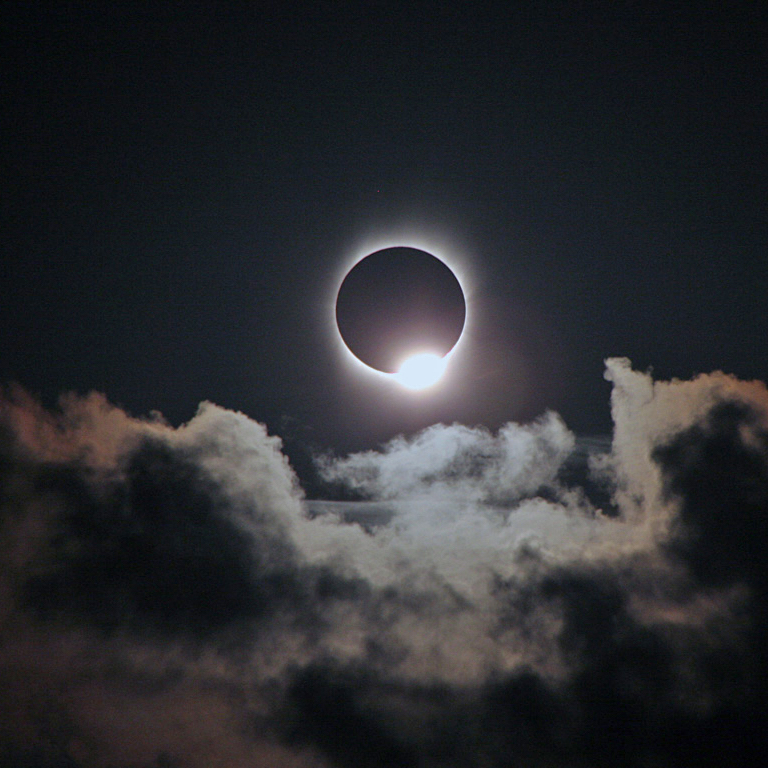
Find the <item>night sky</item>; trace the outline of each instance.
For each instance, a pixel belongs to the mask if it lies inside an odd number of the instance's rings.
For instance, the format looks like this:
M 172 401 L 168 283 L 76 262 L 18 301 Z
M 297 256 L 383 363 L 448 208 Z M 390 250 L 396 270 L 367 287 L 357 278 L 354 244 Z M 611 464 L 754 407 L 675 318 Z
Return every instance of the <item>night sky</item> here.
M 764 558 L 768 534 L 768 221 L 768 13 L 762 3 L 455 3 L 437 3 L 55 3 L 4 3 L 0 14 L 2 76 L 0 301 L 0 722 L 0 768 L 185 768 L 189 766 L 358 768 L 748 766 L 750 743 L 764 731 L 768 587 Z M 454 269 L 466 293 L 468 325 L 442 382 L 415 394 L 353 366 L 335 327 L 334 301 L 347 270 L 366 253 L 392 246 L 420 247 Z
M 15 380 L 50 403 L 62 391 L 99 390 L 137 415 L 157 409 L 175 424 L 187 421 L 204 398 L 248 414 L 278 431 L 283 416 L 300 421 L 319 445 L 342 450 L 368 448 L 399 433 L 440 421 L 497 425 L 554 409 L 580 434 L 611 430 L 602 360 L 619 354 L 667 379 L 718 369 L 746 378 L 765 378 L 768 367 L 768 322 L 763 308 L 768 280 L 764 12 L 758 3 L 686 11 L 650 4 L 535 3 L 483 9 L 467 4 L 257 4 L 243 8 L 186 4 L 138 12 L 103 3 L 81 10 L 64 4 L 4 11 L 3 275 L 1 380 Z M 436 245 L 469 273 L 476 325 L 468 362 L 440 403 L 420 401 L 417 415 L 395 394 L 373 392 L 341 366 L 331 339 L 332 301 L 345 268 L 369 242 L 413 241 Z M 382 396 L 387 419 L 371 423 L 370 412 Z

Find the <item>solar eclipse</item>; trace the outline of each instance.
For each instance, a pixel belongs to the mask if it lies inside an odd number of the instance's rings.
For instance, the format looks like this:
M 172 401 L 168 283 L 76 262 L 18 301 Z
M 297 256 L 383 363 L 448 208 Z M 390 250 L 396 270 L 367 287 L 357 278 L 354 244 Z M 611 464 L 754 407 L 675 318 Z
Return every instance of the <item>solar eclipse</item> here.
M 442 374 L 449 354 L 461 337 L 466 317 L 466 304 L 461 285 L 451 269 L 438 258 L 421 249 L 400 246 L 377 250 L 356 263 L 346 275 L 338 291 L 335 310 L 337 327 L 345 345 L 352 355 L 369 368 L 390 376 L 409 389 L 422 389 L 436 382 Z

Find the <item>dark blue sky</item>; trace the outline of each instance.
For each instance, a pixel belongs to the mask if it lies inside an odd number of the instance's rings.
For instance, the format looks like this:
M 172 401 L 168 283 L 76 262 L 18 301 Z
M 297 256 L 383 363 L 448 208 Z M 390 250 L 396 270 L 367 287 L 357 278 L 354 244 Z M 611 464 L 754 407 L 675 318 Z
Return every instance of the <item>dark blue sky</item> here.
M 174 423 L 188 420 L 203 398 L 245 412 L 277 432 L 293 429 L 318 446 L 354 450 L 440 420 L 498 425 L 555 409 L 577 433 L 609 432 L 608 385 L 602 380 L 603 358 L 623 354 L 661 378 L 722 369 L 744 378 L 765 378 L 768 371 L 766 109 L 766 11 L 759 3 L 699 4 L 695 12 L 666 3 L 548 3 L 503 7 L 449 3 L 345 3 L 225 5 L 171 4 L 138 12 L 113 3 L 83 9 L 63 4 L 6 4 L 3 9 L 2 274 L 0 381 L 16 380 L 50 403 L 61 391 L 98 389 L 136 414 L 159 409 Z M 466 365 L 440 395 L 417 401 L 371 387 L 342 364 L 330 334 L 332 295 L 342 267 L 365 241 L 386 240 L 394 232 L 409 232 L 444 243 L 470 276 L 470 309 L 475 319 Z

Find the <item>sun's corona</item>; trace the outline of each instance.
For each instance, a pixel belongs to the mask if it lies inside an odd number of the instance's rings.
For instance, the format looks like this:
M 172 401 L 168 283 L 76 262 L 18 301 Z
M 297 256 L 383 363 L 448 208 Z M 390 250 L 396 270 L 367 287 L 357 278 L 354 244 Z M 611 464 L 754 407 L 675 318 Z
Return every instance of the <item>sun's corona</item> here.
M 392 380 L 409 389 L 416 390 L 429 388 L 440 379 L 455 348 L 463 334 L 467 312 L 463 288 L 457 276 L 445 262 L 427 251 L 411 246 L 391 246 L 373 252 L 356 262 L 343 279 L 337 292 L 335 304 L 336 325 L 343 345 L 355 360 L 374 373 Z

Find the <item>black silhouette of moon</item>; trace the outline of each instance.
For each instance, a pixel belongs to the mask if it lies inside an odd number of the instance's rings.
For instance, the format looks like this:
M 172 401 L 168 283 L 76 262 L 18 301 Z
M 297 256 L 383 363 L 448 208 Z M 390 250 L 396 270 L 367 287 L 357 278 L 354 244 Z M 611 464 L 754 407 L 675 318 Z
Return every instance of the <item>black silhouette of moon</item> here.
M 423 250 L 410 247 L 391 247 L 374 252 L 360 260 L 348 273 L 341 284 L 336 301 L 336 320 L 341 337 L 352 354 L 367 366 L 384 373 L 396 373 L 406 358 L 419 353 L 430 353 L 443 357 L 453 348 L 461 336 L 466 316 L 465 300 L 459 280 L 444 262 Z

